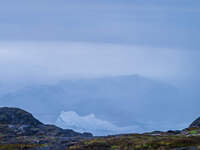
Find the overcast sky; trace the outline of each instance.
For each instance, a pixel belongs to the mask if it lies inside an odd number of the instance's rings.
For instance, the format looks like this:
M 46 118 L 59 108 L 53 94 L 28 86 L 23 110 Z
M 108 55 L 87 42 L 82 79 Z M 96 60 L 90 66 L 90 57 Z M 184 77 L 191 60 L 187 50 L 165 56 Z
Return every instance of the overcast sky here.
M 185 123 L 194 119 L 199 115 L 200 61 L 200 0 L 0 0 L 0 97 L 1 105 L 6 104 L 17 106 L 29 110 L 35 110 L 35 114 L 48 112 L 55 113 L 59 113 L 63 107 L 67 107 L 61 115 L 64 114 L 61 121 L 70 120 L 70 124 L 79 122 L 83 127 L 94 128 L 109 127 L 109 129 L 123 131 L 130 128 L 122 128 L 115 124 L 115 118 L 119 121 L 124 122 L 135 121 L 134 118 L 130 120 L 125 117 L 130 112 L 131 116 L 136 116 L 144 122 L 156 129 L 160 129 L 164 126 L 169 129 L 169 127 L 179 128 L 179 124 L 170 120 L 178 116 L 176 119 L 180 121 L 182 127 L 186 127 Z M 126 81 L 132 78 L 119 78 L 125 83 L 111 82 L 107 88 L 103 79 L 91 86 L 79 87 L 82 83 L 75 85 L 69 92 L 62 87 L 55 90 L 54 86 L 41 86 L 41 84 L 56 83 L 70 78 L 97 77 L 108 76 L 113 79 L 109 76 L 131 75 L 136 74 L 143 77 L 134 76 L 132 82 Z M 14 91 L 28 85 L 29 88 L 20 91 Z M 165 122 L 150 122 L 154 119 L 157 120 L 157 118 Z M 121 94 L 120 84 L 126 86 Z M 9 92 L 11 93 L 9 102 L 9 96 L 1 96 Z M 126 90 L 134 97 L 128 97 Z M 39 83 L 39 86 L 33 86 L 33 83 Z M 130 130 L 135 130 L 135 126 L 131 126 Z M 108 91 L 103 89 L 104 85 L 107 89 L 112 88 Z M 110 117 L 114 120 L 105 120 Z M 73 108 L 77 110 L 67 110 Z M 166 111 L 160 112 L 161 109 Z
M 200 27 L 200 0 L 168 0 L 164 1 L 158 0 L 77 0 L 61 0 L 57 1 L 53 0 L 20 0 L 16 1 L 12 0 L 0 1 L 0 59 L 1 75 L 2 79 L 7 78 L 15 80 L 19 78 L 33 78 L 37 79 L 73 76 L 92 76 L 111 75 L 134 74 L 139 74 L 156 78 L 173 79 L 191 78 L 199 74 L 198 70 L 200 53 L 199 52 L 200 47 L 199 43 Z

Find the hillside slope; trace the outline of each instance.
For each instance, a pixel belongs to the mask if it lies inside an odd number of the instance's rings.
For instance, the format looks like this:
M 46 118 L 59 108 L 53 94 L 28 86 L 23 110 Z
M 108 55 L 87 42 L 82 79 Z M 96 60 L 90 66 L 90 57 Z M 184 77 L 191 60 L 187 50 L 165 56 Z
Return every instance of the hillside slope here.
M 62 129 L 53 125 L 46 125 L 42 123 L 36 119 L 29 113 L 21 109 L 17 108 L 0 107 L 0 112 L 0 150 L 17 150 L 15 149 L 24 150 L 33 147 L 44 147 L 48 148 L 52 147 L 52 149 L 56 147 L 66 147 L 65 143 L 66 144 L 67 144 L 73 140 L 88 138 L 92 137 L 92 134 L 88 133 L 78 133 L 72 130 L 68 129 Z

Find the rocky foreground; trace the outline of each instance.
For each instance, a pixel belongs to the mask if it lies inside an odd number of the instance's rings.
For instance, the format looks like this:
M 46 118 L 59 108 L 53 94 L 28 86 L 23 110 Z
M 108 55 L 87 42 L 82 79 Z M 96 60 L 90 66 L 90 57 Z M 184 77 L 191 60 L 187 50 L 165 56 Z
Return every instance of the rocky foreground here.
M 53 125 L 46 125 L 42 123 L 38 120 L 34 118 L 31 114 L 23 110 L 16 108 L 10 108 L 4 107 L 0 109 L 0 150 L 200 150 L 200 117 L 196 120 L 186 129 L 179 131 L 171 131 L 165 132 L 155 131 L 150 133 L 138 134 L 131 134 L 121 135 L 102 137 L 93 137 L 91 133 L 78 133 L 72 130 L 65 130 L 57 127 Z
M 0 108 L 0 150 L 29 150 L 27 149 L 36 150 L 64 150 L 75 142 L 85 139 L 89 139 L 93 136 L 92 135 L 91 133 L 78 133 L 72 130 L 68 130 L 62 129 L 53 125 L 46 125 L 42 123 L 38 120 L 34 118 L 31 114 L 23 110 L 16 108 L 12 108 L 2 107 L 4 108 Z
M 83 140 L 69 147 L 70 150 L 200 150 L 200 118 L 198 118 L 186 129 L 178 131 L 170 131 L 166 132 L 156 131 L 148 133 L 140 134 L 132 134 L 120 135 L 104 137 L 91 139 L 92 140 Z

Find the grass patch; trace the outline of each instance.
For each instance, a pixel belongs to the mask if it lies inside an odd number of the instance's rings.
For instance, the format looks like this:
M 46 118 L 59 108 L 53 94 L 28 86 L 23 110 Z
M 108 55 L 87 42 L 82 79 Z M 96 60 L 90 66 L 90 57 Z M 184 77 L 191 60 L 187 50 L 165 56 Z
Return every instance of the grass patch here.
M 199 132 L 195 130 L 193 130 L 188 133 L 192 134 L 198 134 Z
M 27 150 L 32 148 L 36 148 L 45 146 L 46 145 L 36 144 L 1 144 L 0 146 L 0 150 Z
M 200 145 L 200 136 L 191 137 L 181 136 L 161 136 L 141 135 L 125 135 L 123 136 L 119 136 L 103 138 L 100 138 L 87 141 L 83 141 L 69 148 L 71 150 L 158 150 L 162 149 L 165 150 L 169 150 L 175 148 L 183 147 L 198 146 Z

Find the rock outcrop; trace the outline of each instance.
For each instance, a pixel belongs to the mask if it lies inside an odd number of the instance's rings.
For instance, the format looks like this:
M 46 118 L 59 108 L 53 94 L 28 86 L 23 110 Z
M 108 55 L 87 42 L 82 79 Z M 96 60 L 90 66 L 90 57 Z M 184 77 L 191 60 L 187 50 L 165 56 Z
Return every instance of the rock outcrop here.
M 62 129 L 56 126 L 52 125 L 46 125 L 42 123 L 38 120 L 32 116 L 33 115 L 23 110 L 18 108 L 13 108 L 3 107 L 1 108 L 0 109 L 0 132 L 4 134 L 15 136 L 43 136 L 43 135 L 47 136 L 51 136 L 56 137 L 54 136 L 61 137 L 73 137 L 92 136 L 92 134 L 86 133 L 82 134 L 69 129 Z
M 17 108 L 1 107 L 0 110 L 0 124 L 18 125 L 25 125 L 35 127 L 40 125 L 44 125 L 41 122 L 33 117 L 32 114 L 29 113 L 21 109 Z
M 63 129 L 58 127 L 54 125 L 48 125 L 44 124 L 35 118 L 29 113 L 23 110 L 18 108 L 0 107 L 0 150 L 10 149 L 23 150 L 31 149 L 38 150 L 61 150 L 65 149 L 75 141 L 77 141 L 81 139 L 87 139 L 92 137 L 92 133 L 79 133 L 69 129 Z
M 192 123 L 189 127 L 190 128 L 200 128 L 200 117 L 198 118 L 193 122 Z

